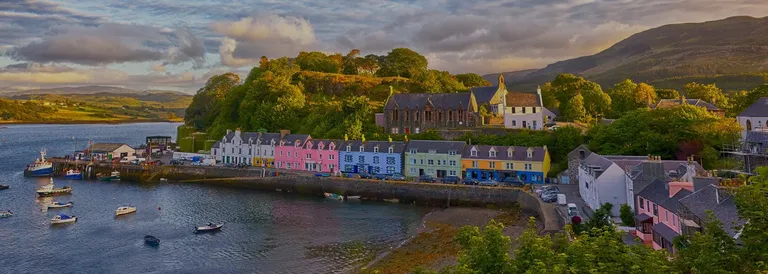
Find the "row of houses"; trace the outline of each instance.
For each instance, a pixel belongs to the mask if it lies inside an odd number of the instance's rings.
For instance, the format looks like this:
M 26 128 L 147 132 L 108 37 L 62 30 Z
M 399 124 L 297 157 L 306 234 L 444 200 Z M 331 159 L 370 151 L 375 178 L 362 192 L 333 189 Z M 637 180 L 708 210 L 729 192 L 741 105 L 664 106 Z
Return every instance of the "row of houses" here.
M 550 168 L 550 156 L 546 147 L 498 146 L 469 145 L 465 142 L 455 141 L 412 140 L 407 142 L 383 141 L 313 139 L 310 135 L 298 134 L 291 134 L 287 131 L 276 133 L 242 132 L 238 129 L 229 132 L 211 148 L 211 154 L 218 162 L 228 164 L 238 164 L 294 170 L 337 173 L 402 174 L 407 177 L 415 177 L 427 175 L 439 178 L 446 177 L 472 178 L 482 180 L 503 180 L 509 178 L 516 178 L 525 183 L 544 183 Z
M 590 208 L 596 209 L 605 203 L 614 204 L 611 215 L 618 216 L 620 205 L 628 204 L 635 212 L 636 237 L 656 249 L 665 249 L 672 253 L 676 252 L 673 243 L 675 238 L 681 235 L 692 235 L 697 232 L 704 232 L 704 223 L 707 219 L 708 212 L 712 212 L 717 219 L 722 222 L 725 229 L 731 237 L 738 238 L 739 233 L 734 227 L 744 223 L 739 220 L 735 205 L 729 194 L 719 187 L 720 178 L 713 177 L 698 163 L 692 157 L 684 161 L 674 160 L 663 160 L 656 156 L 600 155 L 591 151 L 585 146 L 580 146 L 569 154 L 569 168 L 567 172 L 571 180 L 578 180 L 580 194 Z

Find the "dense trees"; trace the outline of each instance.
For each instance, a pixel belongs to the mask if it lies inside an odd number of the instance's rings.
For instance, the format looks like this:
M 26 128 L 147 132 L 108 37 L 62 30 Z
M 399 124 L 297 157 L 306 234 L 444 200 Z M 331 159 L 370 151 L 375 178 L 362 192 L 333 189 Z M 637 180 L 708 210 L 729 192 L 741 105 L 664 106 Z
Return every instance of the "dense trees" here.
M 601 87 L 597 83 L 589 81 L 581 77 L 569 74 L 560 74 L 549 85 L 545 85 L 546 93 L 543 89 L 542 96 L 545 104 L 550 106 L 559 105 L 561 112 L 561 117 L 567 121 L 590 121 L 594 118 L 602 118 L 611 111 L 611 97 L 607 94 L 603 92 Z M 557 102 L 552 101 L 553 97 Z
M 657 96 L 655 88 L 645 83 L 636 84 L 628 79 L 616 84 L 616 85 L 606 93 L 611 97 L 611 105 L 614 117 L 618 117 L 630 111 L 640 108 L 647 107 L 653 104 L 657 101 Z
M 657 92 L 658 99 L 680 99 L 680 96 L 678 91 L 674 89 L 656 89 L 656 94 Z
M 395 48 L 390 52 L 381 60 L 379 60 L 379 66 L 380 68 L 376 74 L 383 77 L 390 76 L 396 76 L 408 78 L 412 78 L 427 70 L 427 59 L 419 53 L 407 48 Z
M 56 112 L 53 108 L 37 103 L 30 101 L 22 102 L 0 98 L 0 120 L 10 120 L 33 121 L 42 121 L 44 117 L 40 114 Z
M 695 99 L 700 99 L 706 101 L 715 105 L 720 108 L 725 109 L 729 108 L 729 103 L 722 90 L 718 88 L 715 84 L 701 84 L 693 82 L 685 85 L 684 88 L 685 88 L 686 98 Z
M 219 103 L 223 101 L 228 92 L 234 87 L 239 84 L 240 80 L 239 75 L 232 73 L 227 73 L 211 77 L 207 82 L 204 87 L 197 91 L 190 106 L 187 109 L 185 113 L 185 120 L 190 124 L 194 126 L 198 129 L 205 129 L 212 125 L 213 121 L 218 116 L 220 109 Z
M 474 73 L 466 73 L 464 74 L 459 74 L 455 75 L 456 79 L 466 87 L 471 88 L 469 87 L 482 86 L 491 86 L 491 83 L 486 80 L 479 75 Z

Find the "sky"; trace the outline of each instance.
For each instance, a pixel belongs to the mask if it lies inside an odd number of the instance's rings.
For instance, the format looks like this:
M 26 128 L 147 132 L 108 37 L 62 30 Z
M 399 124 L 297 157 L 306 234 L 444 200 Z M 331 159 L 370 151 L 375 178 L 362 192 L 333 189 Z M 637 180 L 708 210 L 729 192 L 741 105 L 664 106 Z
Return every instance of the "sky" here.
M 768 3 L 763 0 L 399 0 L 252 0 L 190 0 L 178 1 L 156 0 L 0 0 L 0 91 L 22 90 L 63 86 L 110 85 L 136 89 L 166 89 L 192 93 L 201 87 L 210 76 L 227 72 L 235 72 L 245 76 L 261 57 L 295 56 L 301 51 L 346 52 L 359 48 L 362 54 L 385 54 L 395 47 L 410 47 L 428 58 L 430 68 L 459 73 L 471 72 L 481 74 L 543 67 L 553 62 L 596 53 L 637 32 L 667 24 L 716 20 L 734 16 L 768 17 Z

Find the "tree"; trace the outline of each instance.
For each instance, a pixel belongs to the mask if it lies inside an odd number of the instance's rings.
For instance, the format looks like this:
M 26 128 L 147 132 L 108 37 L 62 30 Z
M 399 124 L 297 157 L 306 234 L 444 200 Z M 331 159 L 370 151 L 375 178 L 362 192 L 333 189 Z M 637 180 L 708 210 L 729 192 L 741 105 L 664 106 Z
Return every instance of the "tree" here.
M 491 86 L 491 83 L 483 78 L 479 75 L 474 73 L 467 73 L 463 74 L 459 74 L 455 75 L 455 78 L 462 84 L 466 87 L 485 86 Z
M 715 105 L 723 109 L 727 109 L 729 105 L 728 104 L 728 100 L 720 89 L 714 84 L 701 84 L 693 82 L 685 85 L 686 97 L 692 99 L 700 99 L 706 101 Z
M 656 89 L 656 91 L 658 99 L 680 99 L 680 96 L 678 91 L 674 89 Z
M 581 94 L 577 94 L 570 100 L 565 104 L 565 108 L 561 111 L 561 116 L 563 116 L 565 120 L 570 121 L 584 121 L 589 120 L 586 110 L 584 106 L 584 99 Z
M 551 109 L 556 109 L 560 107 L 560 103 L 556 97 L 552 88 L 552 83 L 548 82 L 541 86 L 542 94 L 542 99 L 544 107 Z
M 607 94 L 603 92 L 599 84 L 584 79 L 584 78 L 570 74 L 560 74 L 550 83 L 551 91 L 559 103 L 562 117 L 569 121 L 577 120 L 582 121 L 588 121 L 592 118 L 598 118 L 603 117 L 610 111 L 611 105 L 611 98 Z M 571 101 L 576 102 L 581 101 L 581 105 L 569 106 Z M 581 100 L 574 100 L 577 95 L 580 95 Z M 580 112 L 584 108 L 584 115 Z
M 344 123 L 346 129 L 345 134 L 351 139 L 359 139 L 362 137 L 363 129 L 363 122 L 369 120 L 372 113 L 369 100 L 366 96 L 360 96 L 358 97 L 350 97 L 343 101 L 342 107 L 342 111 L 344 118 L 345 116 Z
M 722 224 L 709 212 L 710 216 L 705 225 L 705 233 L 696 232 L 691 238 L 687 239 L 678 240 L 678 257 L 675 261 L 675 267 L 682 273 L 754 273 L 754 271 L 748 271 L 744 266 L 744 262 L 740 257 L 740 253 L 734 239 L 722 228 Z
M 408 78 L 411 78 L 427 70 L 427 59 L 418 53 L 408 48 L 395 48 L 384 57 L 384 62 L 379 62 L 380 68 L 377 73 L 380 76 L 396 76 Z
M 463 227 L 456 239 L 458 243 L 462 246 L 458 259 L 460 267 L 465 267 L 479 273 L 511 273 L 510 257 L 507 252 L 511 241 L 509 236 L 505 236 L 502 232 L 504 225 L 492 219 L 481 232 L 478 227 Z
M 468 89 L 447 71 L 427 70 L 417 74 L 413 79 L 416 84 L 415 91 L 426 93 L 447 93 L 463 91 Z
M 339 73 L 341 69 L 341 54 L 329 56 L 321 52 L 313 51 L 315 52 L 300 52 L 298 56 L 295 58 L 295 62 L 302 70 L 309 71 L 313 71 L 331 73 Z
M 634 93 L 638 89 L 638 85 L 633 82 L 629 79 L 623 81 L 615 84 L 613 88 L 607 91 L 610 96 L 612 100 L 612 107 L 614 112 L 616 113 L 615 116 L 619 117 L 625 113 L 633 110 L 637 109 L 634 96 L 635 97 Z
M 743 244 L 744 254 L 749 254 L 743 258 L 748 258 L 750 267 L 754 270 L 761 271 L 768 271 L 768 243 L 768 213 L 768 177 L 768 166 L 763 166 L 756 169 L 758 175 L 750 178 L 747 186 L 737 188 L 735 198 L 735 202 L 739 212 L 739 216 L 744 220 L 748 220 L 741 230 L 740 239 Z
M 730 117 L 734 117 L 742 112 L 760 98 L 763 97 L 768 97 L 768 84 L 764 84 L 754 89 L 749 91 L 740 91 L 732 93 L 730 96 L 729 102 L 731 103 L 731 107 L 728 109 L 726 114 Z
M 220 110 L 219 104 L 223 101 L 226 95 L 235 87 L 240 84 L 240 79 L 238 75 L 233 73 L 227 73 L 219 75 L 215 75 L 208 80 L 203 88 L 199 89 L 193 98 L 192 102 L 185 112 L 185 122 L 190 125 L 194 126 L 198 129 L 204 129 L 209 127 L 217 116 Z
M 352 75 L 357 75 L 358 73 L 358 68 L 360 65 L 360 61 L 363 59 L 357 56 L 361 53 L 359 49 L 353 49 L 344 57 L 343 64 L 343 74 Z
M 622 204 L 620 210 L 620 217 L 624 226 L 633 227 L 635 226 L 634 220 L 634 212 L 633 212 L 631 207 L 627 204 Z

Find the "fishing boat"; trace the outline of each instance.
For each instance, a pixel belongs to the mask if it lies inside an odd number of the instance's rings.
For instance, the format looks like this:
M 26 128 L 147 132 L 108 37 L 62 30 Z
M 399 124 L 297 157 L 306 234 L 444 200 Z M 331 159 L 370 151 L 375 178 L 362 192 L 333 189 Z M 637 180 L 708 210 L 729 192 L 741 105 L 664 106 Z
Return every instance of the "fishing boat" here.
M 159 239 L 155 237 L 150 235 L 146 235 L 144 238 L 145 244 L 152 246 L 158 246 L 160 242 L 160 240 Z
M 83 177 L 81 171 L 76 169 L 71 169 L 66 171 L 65 177 L 66 179 L 77 180 L 82 180 Z
M 115 216 L 119 216 L 127 214 L 134 213 L 137 211 L 136 207 L 135 207 L 121 206 L 123 207 L 119 207 L 115 212 Z
M 24 171 L 24 176 L 29 177 L 40 177 L 51 176 L 53 169 L 53 164 L 45 158 L 46 154 L 46 150 L 44 149 L 40 151 L 40 158 L 38 158 L 31 164 L 26 167 Z
M 391 198 L 393 199 L 384 199 L 382 200 L 386 202 L 399 203 L 399 199 L 395 198 Z
M 361 199 L 361 196 L 357 195 L 355 196 L 347 196 L 346 199 L 349 200 L 357 200 Z
M 13 216 L 13 213 L 9 210 L 7 211 L 1 211 L 0 214 L 0 218 L 4 218 Z
M 49 184 L 38 188 L 36 192 L 41 196 L 50 196 L 55 195 L 68 194 L 72 192 L 72 188 L 67 186 L 66 186 L 62 188 L 55 188 L 52 177 Z
M 5 185 L 0 185 L 0 190 L 9 189 L 10 187 L 11 186 Z
M 56 208 L 71 207 L 73 204 L 73 202 L 62 203 L 60 202 L 52 202 L 47 205 L 48 208 Z
M 342 201 L 344 200 L 343 196 L 333 193 L 324 193 L 324 196 L 329 199 Z
M 100 181 L 119 181 L 121 180 L 119 171 L 112 171 L 109 176 L 107 176 L 99 178 Z
M 209 232 L 218 231 L 222 228 L 224 224 L 217 224 L 209 223 L 208 225 L 204 226 L 199 226 L 194 229 L 193 233 L 198 233 Z
M 51 223 L 52 225 L 59 224 L 73 223 L 77 221 L 77 217 L 75 216 L 71 216 L 63 214 L 58 214 L 60 215 L 56 215 L 52 220 L 51 218 Z

